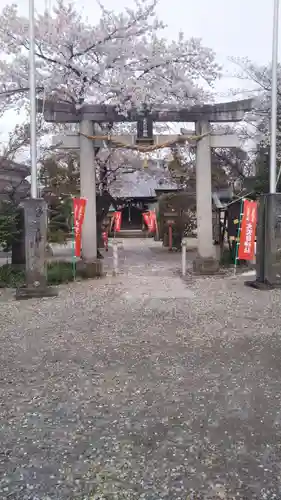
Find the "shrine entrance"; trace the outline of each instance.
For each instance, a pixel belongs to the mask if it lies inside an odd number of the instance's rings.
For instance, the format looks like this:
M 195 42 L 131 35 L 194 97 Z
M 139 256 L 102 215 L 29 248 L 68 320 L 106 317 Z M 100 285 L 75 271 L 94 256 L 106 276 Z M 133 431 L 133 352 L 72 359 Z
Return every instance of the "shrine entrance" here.
M 138 204 L 130 201 L 126 204 L 122 210 L 122 217 L 121 230 L 140 229 L 142 229 L 143 218 L 142 214 L 144 209 L 144 207 L 139 207 Z
M 96 151 L 105 146 L 130 149 L 135 149 L 145 154 L 152 153 L 161 148 L 168 148 L 187 143 L 196 151 L 196 207 L 198 250 L 197 256 L 194 262 L 194 268 L 197 272 L 205 274 L 212 274 L 220 268 L 213 243 L 212 198 L 211 179 L 211 148 L 240 148 L 239 138 L 234 134 L 230 134 L 225 130 L 212 128 L 211 123 L 223 123 L 238 122 L 244 119 L 245 113 L 252 110 L 252 99 L 246 99 L 241 101 L 198 106 L 187 109 L 177 109 L 165 105 L 155 110 L 142 110 L 132 109 L 124 115 L 111 105 L 93 105 L 83 104 L 78 107 L 69 103 L 62 102 L 42 101 L 38 102 L 38 108 L 44 113 L 44 117 L 47 122 L 65 123 L 79 123 L 79 133 L 68 136 L 59 136 L 55 138 L 57 144 L 61 143 L 64 149 L 80 149 L 80 175 L 81 197 L 87 198 L 87 206 L 82 231 L 82 244 L 84 261 L 89 267 L 96 262 L 97 252 L 96 199 L 95 191 L 96 187 L 95 156 Z M 163 135 L 157 136 L 153 134 L 153 122 L 160 122 L 195 123 L 195 131 L 187 134 L 168 136 Z M 112 124 L 122 122 L 137 122 L 137 136 L 112 136 L 98 128 L 99 124 Z M 129 211 L 124 211 L 129 222 Z

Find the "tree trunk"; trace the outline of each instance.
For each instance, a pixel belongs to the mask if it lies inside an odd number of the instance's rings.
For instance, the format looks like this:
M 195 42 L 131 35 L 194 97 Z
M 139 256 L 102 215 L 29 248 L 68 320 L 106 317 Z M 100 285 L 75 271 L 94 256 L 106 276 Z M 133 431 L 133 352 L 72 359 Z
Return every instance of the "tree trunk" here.
M 102 165 L 100 168 L 100 193 L 101 197 L 106 191 L 107 193 L 107 184 L 108 186 L 107 177 L 107 167 L 106 165 Z

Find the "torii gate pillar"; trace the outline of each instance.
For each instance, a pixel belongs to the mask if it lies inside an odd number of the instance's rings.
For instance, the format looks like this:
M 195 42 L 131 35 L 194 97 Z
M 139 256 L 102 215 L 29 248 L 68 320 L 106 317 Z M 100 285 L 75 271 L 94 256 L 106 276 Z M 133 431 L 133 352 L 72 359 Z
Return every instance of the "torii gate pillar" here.
M 211 160 L 211 148 L 210 123 L 207 121 L 198 121 L 196 124 L 196 135 L 204 136 L 197 142 L 196 167 L 196 199 L 197 221 L 197 230 L 198 252 L 197 256 L 193 264 L 194 271 L 203 274 L 210 274 L 218 272 L 219 268 L 219 262 L 216 257 L 215 248 L 213 244 L 212 204 Z
M 82 120 L 80 124 L 80 130 L 81 134 L 79 138 L 80 140 L 80 194 L 82 198 L 86 198 L 87 202 L 86 207 L 85 216 L 82 228 L 82 252 L 83 260 L 87 263 L 95 262 L 97 258 L 97 237 L 96 214 L 96 184 L 95 161 L 95 156 L 93 142 L 84 136 L 90 136 L 94 135 L 93 124 L 90 120 Z

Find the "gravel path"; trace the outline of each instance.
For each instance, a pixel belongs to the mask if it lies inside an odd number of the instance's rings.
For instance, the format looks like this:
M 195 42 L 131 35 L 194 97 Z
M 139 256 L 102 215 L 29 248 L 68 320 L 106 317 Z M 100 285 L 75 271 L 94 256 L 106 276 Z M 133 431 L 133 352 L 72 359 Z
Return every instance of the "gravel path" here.
M 244 287 L 242 277 L 201 279 L 184 282 L 174 274 L 180 263 L 180 256 L 158 257 L 157 245 L 141 242 L 135 264 L 133 256 L 119 277 L 61 287 L 59 298 L 18 303 L 5 296 L 1 300 L 0 317 L 1 330 L 0 391 L 0 496 L 1 500 L 113 500 L 137 499 L 150 500 L 250 499 L 269 500 L 281 499 L 280 314 L 280 291 L 260 292 Z

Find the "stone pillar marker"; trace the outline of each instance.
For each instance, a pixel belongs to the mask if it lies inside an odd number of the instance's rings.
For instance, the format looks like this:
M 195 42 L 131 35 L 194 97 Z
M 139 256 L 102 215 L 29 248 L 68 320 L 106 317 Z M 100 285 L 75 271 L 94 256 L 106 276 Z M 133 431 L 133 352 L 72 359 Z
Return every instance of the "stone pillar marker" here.
M 219 268 L 219 263 L 215 256 L 215 249 L 213 244 L 212 213 L 212 197 L 211 174 L 211 140 L 210 133 L 211 129 L 209 121 L 198 121 L 196 124 L 196 135 L 204 136 L 197 142 L 196 167 L 196 199 L 197 221 L 197 230 L 198 254 L 193 264 L 194 271 L 203 274 L 210 274 L 218 272 Z
M 86 199 L 87 201 L 84 220 L 82 230 L 82 255 L 85 262 L 93 262 L 97 257 L 97 245 L 96 222 L 96 182 L 95 165 L 94 142 L 83 135 L 80 135 L 80 191 L 81 197 Z M 94 135 L 93 125 L 91 121 L 81 120 L 80 129 L 81 134 L 92 136 Z
M 80 124 L 80 195 L 87 200 L 84 220 L 82 228 L 82 263 L 85 273 L 89 277 L 102 276 L 102 263 L 97 257 L 97 234 L 96 211 L 96 179 L 95 164 L 94 141 L 85 137 L 85 135 L 92 136 L 94 135 L 94 127 L 92 121 L 82 120 Z
M 18 289 L 16 293 L 16 299 L 26 299 L 35 297 L 56 296 L 57 292 L 53 289 L 47 286 L 47 271 L 45 250 L 47 241 L 47 203 L 42 199 L 26 199 L 22 203 L 24 214 L 25 259 L 26 286 Z

